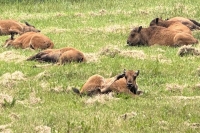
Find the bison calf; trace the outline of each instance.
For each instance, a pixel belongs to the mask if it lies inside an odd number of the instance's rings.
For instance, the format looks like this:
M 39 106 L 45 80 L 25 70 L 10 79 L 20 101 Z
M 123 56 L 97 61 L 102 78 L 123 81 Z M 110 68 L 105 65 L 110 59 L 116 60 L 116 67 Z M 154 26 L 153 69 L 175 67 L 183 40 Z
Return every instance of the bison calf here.
M 171 30 L 173 30 L 179 32 L 184 32 L 190 34 L 192 34 L 191 30 L 186 26 L 180 22 L 176 21 L 171 21 L 163 20 L 159 18 L 157 18 L 155 19 L 150 22 L 150 26 L 160 26 L 165 27 Z
M 174 17 L 166 20 L 171 21 L 176 21 L 180 22 L 185 25 L 189 28 L 191 29 L 189 30 L 200 30 L 200 23 L 195 20 L 191 19 L 189 19 L 182 17 Z
M 53 48 L 54 46 L 53 42 L 46 36 L 40 33 L 32 32 L 27 32 L 23 34 L 15 39 L 14 39 L 12 34 L 11 37 L 11 38 L 7 40 L 6 39 L 5 46 L 6 47 L 12 46 L 16 48 L 20 48 L 24 49 L 27 48 L 38 49 L 42 49 Z
M 150 46 L 156 44 L 170 46 L 180 46 L 185 45 L 198 43 L 198 40 L 196 39 L 191 35 L 187 33 L 181 32 L 180 33 L 175 31 L 170 30 L 164 27 L 158 26 L 151 26 L 147 28 L 142 28 L 142 26 L 134 28 L 131 32 L 127 40 L 127 44 L 131 46 L 147 45 Z
M 26 32 L 39 32 L 41 31 L 35 28 L 35 27 L 31 25 L 27 22 L 25 22 L 25 24 L 18 22 L 14 20 L 0 20 L 0 35 L 9 35 L 20 34 L 20 35 Z
M 27 60 L 35 60 L 41 62 L 49 62 L 54 63 L 63 64 L 71 62 L 85 62 L 86 60 L 84 54 L 80 51 L 74 48 L 68 47 L 64 48 L 58 49 L 50 49 L 44 50 L 28 58 Z
M 81 95 L 84 94 L 91 96 L 91 95 L 108 93 L 109 92 L 125 93 L 131 95 L 131 96 L 135 96 L 136 94 L 140 94 L 141 92 L 142 91 L 138 91 L 138 86 L 136 82 L 136 79 L 139 74 L 139 71 L 127 70 L 129 71 L 124 71 L 123 74 L 121 74 L 112 78 L 105 79 L 105 78 L 100 75 L 97 74 L 90 77 L 82 87 L 80 91 L 78 89 L 74 88 L 72 88 L 74 92 L 75 92 Z

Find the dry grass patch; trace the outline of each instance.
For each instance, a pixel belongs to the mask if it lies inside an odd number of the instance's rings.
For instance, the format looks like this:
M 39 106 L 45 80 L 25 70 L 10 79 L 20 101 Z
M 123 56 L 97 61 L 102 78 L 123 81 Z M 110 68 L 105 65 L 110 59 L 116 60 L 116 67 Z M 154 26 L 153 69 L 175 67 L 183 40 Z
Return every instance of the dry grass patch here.
M 97 102 L 100 103 L 105 103 L 109 101 L 118 100 L 120 99 L 118 98 L 116 98 L 114 97 L 114 93 L 110 92 L 111 93 L 105 94 L 95 95 L 95 96 L 88 98 L 84 99 L 84 103 L 87 104 L 93 104 Z
M 120 116 L 120 118 L 122 118 L 124 120 L 128 120 L 136 117 L 137 115 L 137 113 L 135 112 L 129 112 L 131 113 L 126 113 Z
M 94 62 L 98 62 L 99 55 L 94 53 L 84 53 L 84 55 L 86 59 L 87 63 Z
M 51 127 L 40 125 L 42 126 L 39 126 L 35 127 L 35 129 L 36 133 L 51 133 Z
M 13 97 L 8 95 L 9 94 L 4 94 L 0 93 L 0 108 L 3 107 L 4 103 L 5 105 L 5 101 L 9 103 L 11 103 L 13 101 Z
M 24 74 L 23 73 L 19 71 L 15 71 L 14 73 L 7 73 L 3 74 L 0 78 L 0 84 L 8 88 L 12 88 L 18 81 L 25 81 L 26 79 Z
M 184 122 L 184 126 L 185 125 L 191 128 L 196 129 L 198 128 L 199 130 L 200 126 L 200 123 L 196 123 Z
M 195 100 L 200 99 L 200 96 L 193 96 L 187 97 L 189 96 L 172 96 L 171 98 L 179 100 Z
M 2 53 L 0 53 L 0 60 L 7 61 L 5 62 L 13 61 L 18 63 L 23 61 L 27 59 L 25 58 L 27 57 L 20 55 L 20 53 L 12 51 L 6 51 Z
M 108 56 L 115 57 L 115 55 L 119 55 L 127 57 L 135 58 L 140 59 L 146 59 L 146 54 L 141 50 L 120 50 L 117 46 L 113 46 L 109 45 L 101 49 L 99 53 L 100 55 L 104 55 Z
M 49 28 L 42 29 L 42 31 L 44 34 L 51 33 L 56 33 L 54 34 L 59 33 L 69 32 L 72 30 L 63 28 L 55 27 L 47 27 Z
M 187 86 L 185 85 L 171 84 L 167 84 L 166 86 L 166 90 L 169 91 L 174 92 L 178 92 L 182 93 L 184 88 Z
M 5 125 L 0 125 L 0 133 L 13 133 L 13 131 L 7 127 L 11 127 L 11 124 L 7 124 Z
M 177 55 L 182 56 L 191 55 L 200 56 L 200 49 L 193 47 L 191 46 L 193 45 L 185 45 L 181 47 L 180 47 L 177 53 Z
M 151 56 L 151 59 L 157 61 L 161 63 L 165 63 L 170 64 L 173 62 L 171 60 L 161 54 L 159 54 L 155 56 Z

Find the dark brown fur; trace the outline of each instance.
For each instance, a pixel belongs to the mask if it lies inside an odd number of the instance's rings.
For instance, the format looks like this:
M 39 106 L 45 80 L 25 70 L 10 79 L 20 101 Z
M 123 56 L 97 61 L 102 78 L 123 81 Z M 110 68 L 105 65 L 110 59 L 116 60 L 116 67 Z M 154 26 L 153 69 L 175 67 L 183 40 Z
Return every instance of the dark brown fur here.
M 191 30 L 186 26 L 180 22 L 178 21 L 173 21 L 163 20 L 159 18 L 157 18 L 155 19 L 150 22 L 150 26 L 160 26 L 168 28 L 170 30 L 176 31 L 179 32 L 184 32 L 190 34 L 192 34 Z
M 83 53 L 80 51 L 74 48 L 68 47 L 64 48 L 58 49 L 50 49 L 44 50 L 28 58 L 27 60 L 34 60 L 42 62 L 49 62 L 63 64 L 73 62 L 85 62 L 86 60 L 86 59 Z
M 24 49 L 27 48 L 38 49 L 42 49 L 53 48 L 54 46 L 53 42 L 46 36 L 40 33 L 32 32 L 27 32 L 14 39 L 12 34 L 11 37 L 11 38 L 7 40 L 6 39 L 5 46 L 5 47 L 12 46 L 16 48 L 20 48 Z
M 131 32 L 127 40 L 127 44 L 131 46 L 147 45 L 150 46 L 156 44 L 168 46 L 180 46 L 185 45 L 198 43 L 198 40 L 196 39 L 191 35 L 187 33 L 181 32 L 181 33 L 174 31 L 170 30 L 167 28 L 159 26 L 151 26 L 147 28 L 142 28 L 142 26 L 134 28 Z
M 26 32 L 39 32 L 41 31 L 37 29 L 33 26 L 26 22 L 25 23 L 25 24 L 18 22 L 14 20 L 0 20 L 0 35 L 5 35 L 18 34 L 22 34 Z
M 138 87 L 136 81 L 137 76 L 139 75 L 139 71 L 127 70 L 129 71 L 125 71 L 124 73 L 119 75 L 115 77 L 106 79 L 100 75 L 97 74 L 90 77 L 82 87 L 80 91 L 80 93 L 77 89 L 73 88 L 74 92 L 82 94 L 86 94 L 91 96 L 91 95 L 108 93 L 109 92 L 125 93 L 130 95 L 132 96 L 136 96 L 134 95 L 139 94 Z

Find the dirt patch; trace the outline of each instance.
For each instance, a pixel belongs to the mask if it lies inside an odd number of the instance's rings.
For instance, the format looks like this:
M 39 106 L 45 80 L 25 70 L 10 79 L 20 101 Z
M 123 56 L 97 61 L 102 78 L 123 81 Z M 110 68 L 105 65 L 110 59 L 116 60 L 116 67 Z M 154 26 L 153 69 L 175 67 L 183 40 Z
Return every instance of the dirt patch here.
M 21 80 L 25 81 L 26 79 L 23 73 L 19 71 L 15 71 L 14 73 L 7 73 L 3 74 L 0 78 L 0 84 L 5 86 L 6 87 L 11 88 L 18 82 L 16 81 L 21 81 Z
M 26 58 L 26 57 L 21 55 L 17 52 L 11 51 L 6 51 L 2 53 L 0 53 L 0 60 L 7 61 L 5 62 L 13 61 L 17 63 L 21 62 L 27 59 Z
M 133 58 L 142 59 L 142 60 L 146 59 L 146 54 L 141 50 L 128 50 L 126 51 L 121 51 L 120 55 L 125 56 L 132 57 Z
M 193 45 L 186 45 L 188 46 L 185 45 L 181 47 L 180 47 L 177 53 L 177 55 L 182 56 L 191 55 L 200 56 L 200 49 L 193 47 L 191 46 Z
M 99 103 L 103 103 L 114 100 L 119 100 L 119 98 L 115 98 L 113 95 L 115 94 L 111 92 L 112 93 L 106 94 L 96 95 L 85 100 L 84 101 L 85 104 L 93 104 L 97 102 Z
M 45 126 L 39 126 L 35 127 L 35 129 L 36 133 L 51 133 L 51 127 Z
M 38 97 L 36 97 L 36 93 L 34 92 L 33 92 L 29 94 L 29 102 L 30 104 L 34 104 L 41 103 L 41 99 Z
M 49 72 L 45 71 L 43 72 L 42 72 L 35 76 L 35 79 L 40 79 L 44 77 L 50 77 L 50 76 Z

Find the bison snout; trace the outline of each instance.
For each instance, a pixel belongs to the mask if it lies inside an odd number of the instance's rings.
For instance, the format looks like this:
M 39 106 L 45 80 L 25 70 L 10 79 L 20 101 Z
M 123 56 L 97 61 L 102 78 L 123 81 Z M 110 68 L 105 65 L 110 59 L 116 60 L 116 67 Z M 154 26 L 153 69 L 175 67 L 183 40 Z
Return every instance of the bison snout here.
M 127 83 L 127 87 L 132 87 L 134 85 L 131 83 Z

